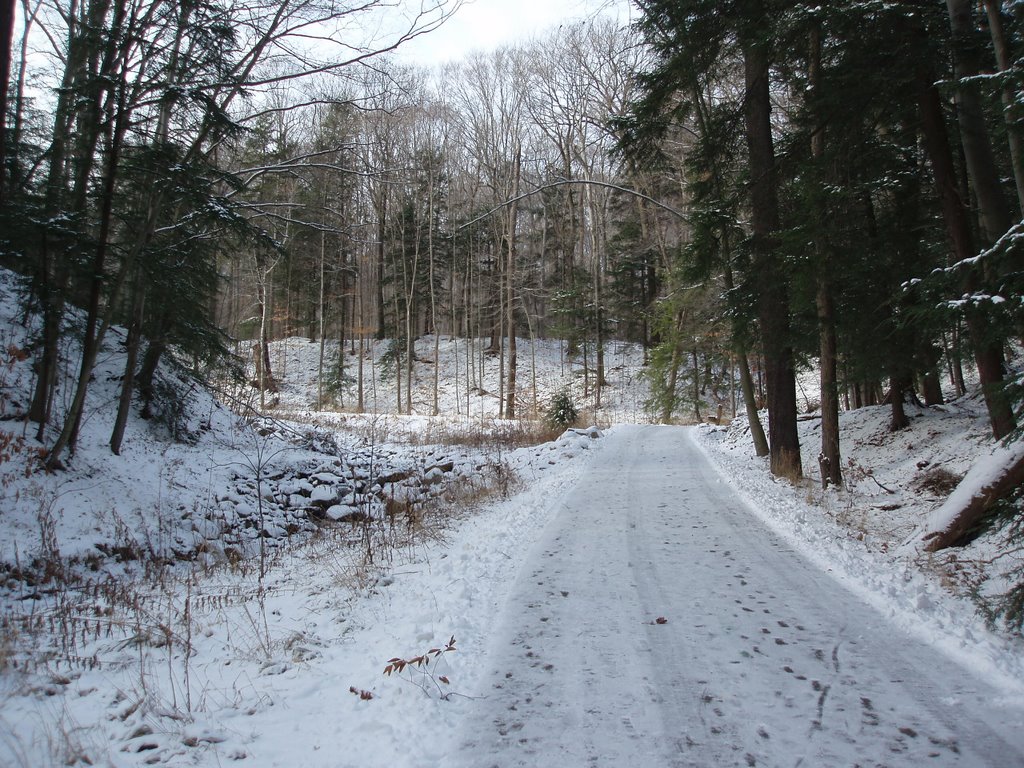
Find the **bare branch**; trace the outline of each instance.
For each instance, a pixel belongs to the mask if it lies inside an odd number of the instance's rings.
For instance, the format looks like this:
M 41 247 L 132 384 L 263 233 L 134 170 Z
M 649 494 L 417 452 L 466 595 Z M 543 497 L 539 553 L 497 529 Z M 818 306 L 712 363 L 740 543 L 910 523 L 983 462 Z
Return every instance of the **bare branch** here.
M 569 185 L 591 185 L 610 189 L 634 196 L 647 201 L 678 218 L 687 221 L 687 215 L 674 208 L 665 204 L 650 196 L 639 191 L 608 182 L 593 180 L 561 180 L 542 185 L 532 190 L 504 201 L 493 208 L 470 221 L 458 227 L 456 231 L 460 231 L 519 201 L 537 194 L 546 190 Z

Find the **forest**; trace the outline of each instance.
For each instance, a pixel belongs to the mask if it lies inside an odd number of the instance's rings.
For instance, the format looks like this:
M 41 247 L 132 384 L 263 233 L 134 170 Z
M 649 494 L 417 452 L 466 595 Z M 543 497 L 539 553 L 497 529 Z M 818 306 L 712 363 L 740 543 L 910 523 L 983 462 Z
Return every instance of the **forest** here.
M 759 0 L 637 0 L 637 22 L 623 27 L 597 15 L 530 40 L 430 69 L 404 65 L 390 53 L 458 12 L 458 0 L 396 6 L 386 1 L 23 0 L 4 4 L 0 263 L 21 276 L 25 317 L 41 317 L 33 336 L 34 396 L 10 417 L 29 421 L 49 470 L 73 454 L 99 352 L 111 326 L 126 328 L 126 362 L 110 449 L 119 454 L 129 412 L 154 408 L 156 373 L 163 365 L 206 379 L 249 375 L 261 409 L 272 406 L 276 378 L 267 349 L 271 340 L 300 335 L 321 344 L 319 406 L 363 410 L 364 352 L 372 340 L 389 340 L 389 384 L 408 413 L 417 338 L 469 338 L 462 376 L 469 390 L 485 357 L 500 359 L 502 416 L 530 418 L 519 395 L 517 339 L 560 338 L 582 362 L 589 394 L 600 403 L 610 340 L 643 345 L 656 420 L 699 418 L 702 393 L 711 381 L 737 380 L 758 455 L 769 455 L 773 474 L 800 478 L 795 371 L 821 370 L 821 480 L 842 483 L 838 412 L 887 402 L 893 431 L 907 426 L 907 399 L 941 404 L 944 381 L 961 394 L 973 376 L 980 382 L 994 439 L 1015 437 L 1021 417 L 1020 343 L 1024 325 L 1023 5 L 1015 2 L 853 0 L 826 4 Z M 63 353 L 70 346 L 81 351 L 70 398 L 55 397 Z M 342 381 L 357 384 L 352 402 L 336 396 Z

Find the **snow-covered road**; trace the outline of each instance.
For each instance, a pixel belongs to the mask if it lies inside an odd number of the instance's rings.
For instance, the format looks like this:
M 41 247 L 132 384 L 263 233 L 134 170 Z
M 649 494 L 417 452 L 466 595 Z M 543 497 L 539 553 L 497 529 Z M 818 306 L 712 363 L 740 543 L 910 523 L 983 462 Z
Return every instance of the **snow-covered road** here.
M 772 533 L 736 498 L 683 428 L 617 427 L 562 503 L 522 566 L 495 627 L 488 657 L 492 663 L 473 702 L 469 702 L 448 765 L 477 767 L 680 766 L 1024 765 L 1024 729 L 1017 699 L 956 665 L 935 649 L 907 635 Z

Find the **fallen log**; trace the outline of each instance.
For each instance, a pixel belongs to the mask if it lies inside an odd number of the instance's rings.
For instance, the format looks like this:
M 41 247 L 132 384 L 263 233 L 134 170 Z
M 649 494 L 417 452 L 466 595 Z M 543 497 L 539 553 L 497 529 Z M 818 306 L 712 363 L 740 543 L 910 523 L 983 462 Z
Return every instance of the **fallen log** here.
M 1024 439 L 1007 445 L 999 444 L 979 458 L 943 504 L 930 514 L 921 534 L 915 534 L 904 546 L 923 546 L 924 551 L 932 552 L 965 543 L 971 533 L 991 512 L 996 503 L 1024 484 Z

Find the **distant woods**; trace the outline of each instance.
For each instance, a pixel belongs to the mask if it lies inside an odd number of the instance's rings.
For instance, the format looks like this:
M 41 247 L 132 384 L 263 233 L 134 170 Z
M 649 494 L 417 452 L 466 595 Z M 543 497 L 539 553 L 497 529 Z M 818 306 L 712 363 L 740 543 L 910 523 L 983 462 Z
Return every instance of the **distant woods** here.
M 428 70 L 400 65 L 381 45 L 360 47 L 357 36 L 387 4 L 160 2 L 23 0 L 10 45 L 2 180 L 3 262 L 25 276 L 25 306 L 38 315 L 35 394 L 26 411 L 54 466 L 74 446 L 97 353 L 111 325 L 123 326 L 126 362 L 111 449 L 119 452 L 127 410 L 147 407 L 159 365 L 221 371 L 237 340 L 253 341 L 252 383 L 264 407 L 276 383 L 268 342 L 297 334 L 320 344 L 320 406 L 345 383 L 357 395 L 335 405 L 361 409 L 366 376 L 385 377 L 403 411 L 412 411 L 413 341 L 425 335 L 468 338 L 462 375 L 470 387 L 485 354 L 500 359 L 502 414 L 520 416 L 517 337 L 560 337 L 585 365 L 588 392 L 600 404 L 608 340 L 635 341 L 648 351 L 652 414 L 664 421 L 694 413 L 738 387 L 759 454 L 768 454 L 776 474 L 800 476 L 795 371 L 813 365 L 821 370 L 821 481 L 841 482 L 838 410 L 889 402 L 894 430 L 906 424 L 906 398 L 941 403 L 943 381 L 959 392 L 976 369 L 996 438 L 1014 432 L 1020 385 L 1006 366 L 1007 351 L 1024 329 L 1019 244 L 1024 187 L 1020 134 L 1021 12 L 1009 4 L 882 2 L 809 4 L 756 1 L 638 0 L 642 18 L 632 30 L 598 18 L 561 27 L 537 39 Z M 80 365 L 57 403 L 60 355 L 68 338 L 82 351 Z M 412 17 L 394 40 L 428 30 L 456 5 L 451 2 Z M 387 370 L 366 372 L 368 344 L 388 339 Z M 767 437 L 757 416 L 767 407 Z

